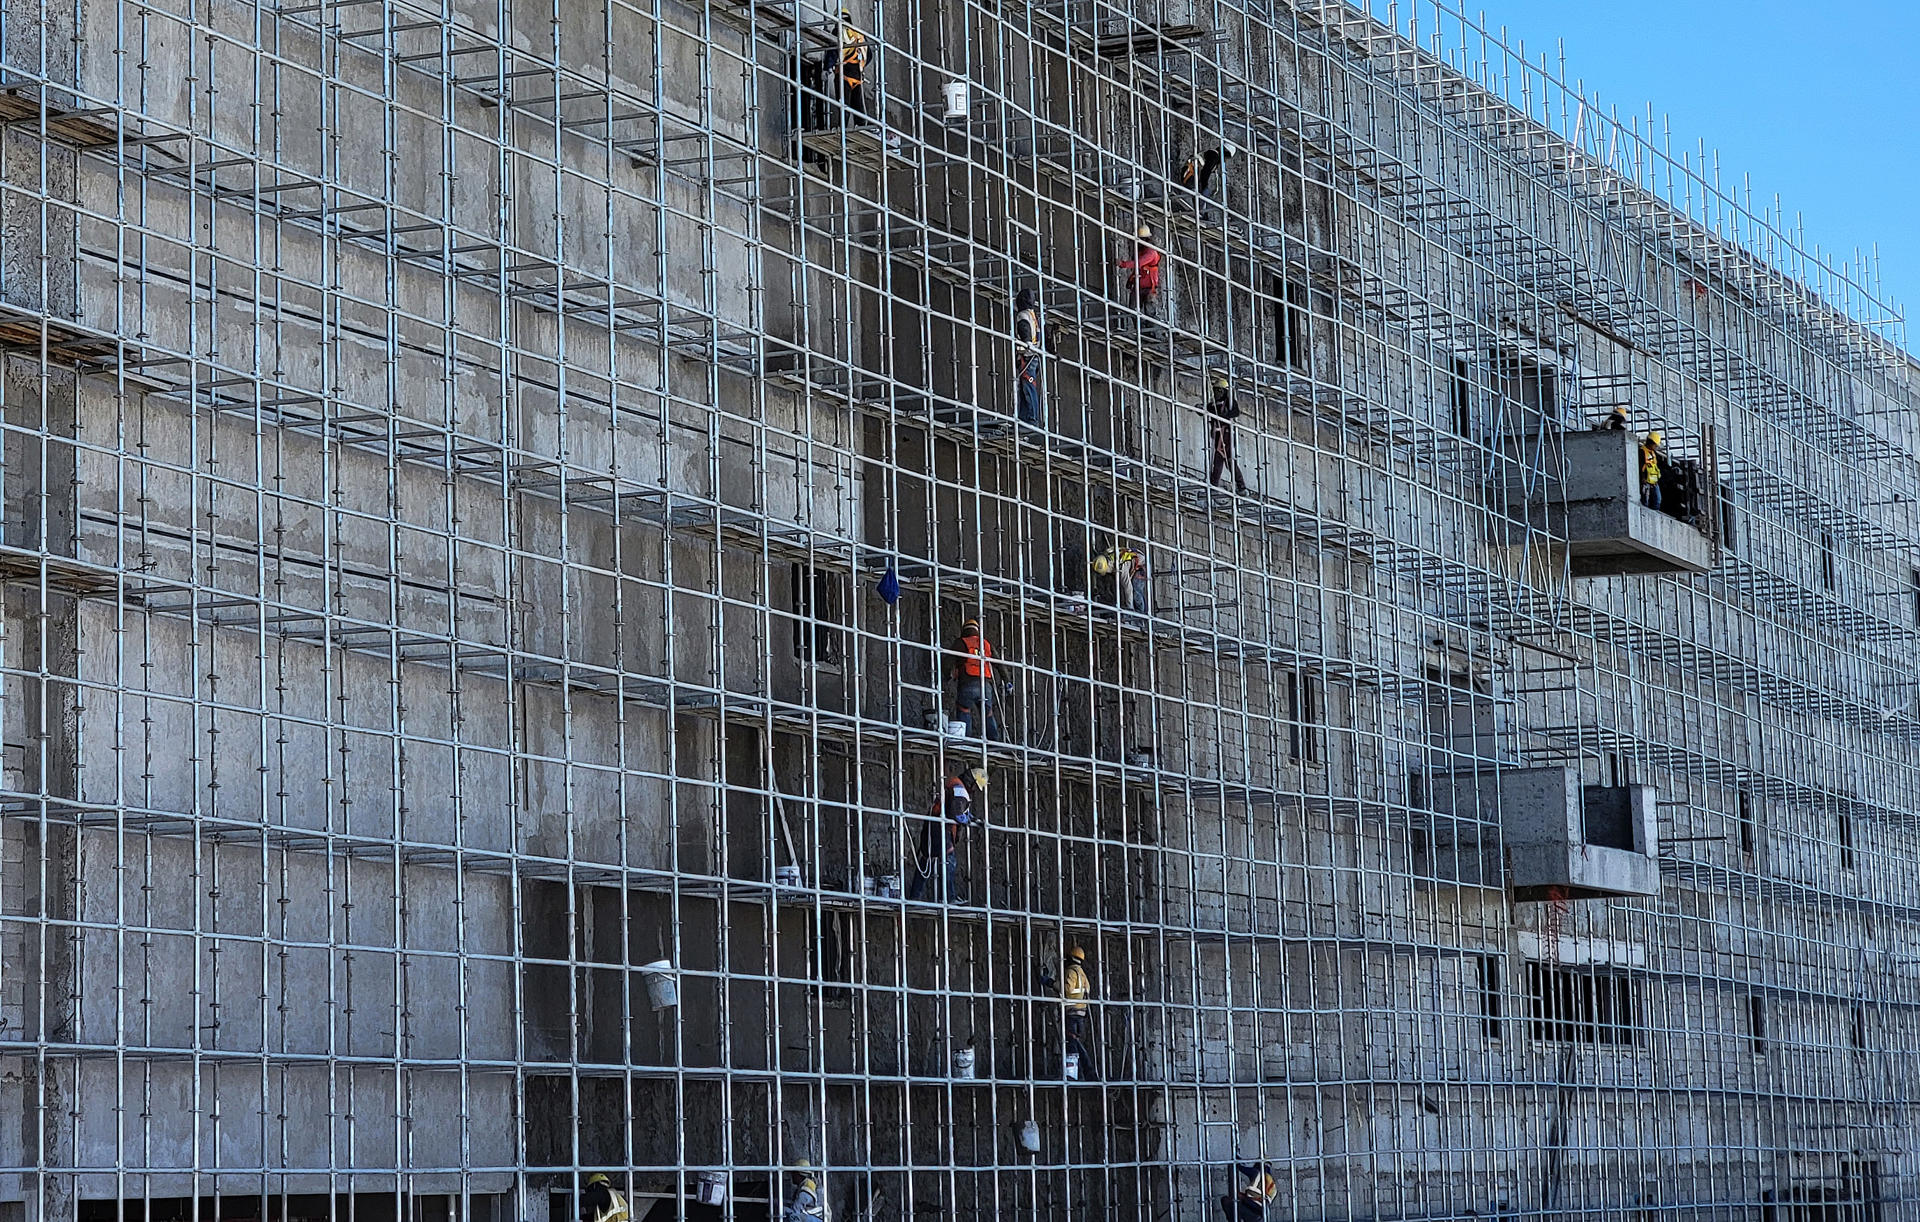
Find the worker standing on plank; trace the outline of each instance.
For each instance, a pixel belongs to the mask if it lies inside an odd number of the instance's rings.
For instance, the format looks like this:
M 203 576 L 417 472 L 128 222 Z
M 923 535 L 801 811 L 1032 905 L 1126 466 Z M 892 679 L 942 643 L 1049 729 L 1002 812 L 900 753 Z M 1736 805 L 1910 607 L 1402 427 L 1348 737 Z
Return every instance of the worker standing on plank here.
M 1001 729 L 993 710 L 992 682 L 993 676 L 991 644 L 983 636 L 979 620 L 970 618 L 962 627 L 959 639 L 949 652 L 952 659 L 950 675 L 956 682 L 956 706 L 959 718 L 966 723 L 966 734 L 970 737 L 980 728 L 988 741 L 999 741 Z
M 1627 431 L 1629 423 L 1628 415 L 1624 408 L 1615 407 L 1596 428 L 1596 431 L 1607 431 L 1622 432 Z
M 589 1176 L 581 1194 L 578 1215 L 581 1222 L 625 1222 L 630 1217 L 626 1201 L 613 1187 L 609 1177 L 603 1173 L 595 1173 Z
M 1081 1076 L 1096 1081 L 1100 1076 L 1089 1046 L 1092 1027 L 1090 1002 L 1093 995 L 1092 981 L 1086 967 L 1086 951 L 1075 944 L 1068 948 L 1062 974 L 1062 995 L 1065 1006 L 1066 1032 L 1066 1051 L 1078 1055 Z
M 1269 1204 L 1277 1193 L 1277 1183 L 1271 1173 L 1270 1163 L 1263 1162 L 1256 1164 L 1236 1164 L 1240 1174 L 1248 1176 L 1250 1181 L 1237 1195 L 1229 1194 L 1220 1199 L 1221 1209 L 1228 1222 L 1264 1222 Z
M 907 898 L 957 902 L 960 857 L 968 832 L 981 819 L 976 803 L 983 801 L 987 780 L 985 768 L 973 767 L 963 775 L 948 775 L 922 840 L 920 858 Z
M 1038 426 L 1044 425 L 1044 395 L 1041 381 L 1043 344 L 1041 315 L 1035 290 L 1023 287 L 1017 295 L 1014 324 L 1017 370 L 1017 416 L 1021 421 Z
M 1211 451 L 1210 486 L 1217 486 L 1228 468 L 1232 469 L 1237 493 L 1244 494 L 1247 490 L 1247 482 L 1235 455 L 1234 422 L 1242 413 L 1231 392 L 1229 380 L 1225 375 L 1215 375 L 1212 397 L 1207 406 L 1210 417 Z
M 1153 232 L 1151 226 L 1142 223 L 1137 230 L 1137 242 L 1135 258 L 1118 262 L 1118 268 L 1131 272 L 1130 283 L 1136 309 L 1148 310 L 1157 299 L 1161 280 L 1161 254 L 1153 243 Z
M 1639 449 L 1639 456 L 1641 472 L 1641 493 L 1643 504 L 1652 509 L 1659 510 L 1662 506 L 1661 478 L 1665 466 L 1664 441 L 1663 433 L 1657 429 L 1647 434 Z
M 862 120 L 866 115 L 863 91 L 864 76 L 869 57 L 868 37 L 853 24 L 853 12 L 845 7 L 840 13 L 840 55 L 843 102 Z

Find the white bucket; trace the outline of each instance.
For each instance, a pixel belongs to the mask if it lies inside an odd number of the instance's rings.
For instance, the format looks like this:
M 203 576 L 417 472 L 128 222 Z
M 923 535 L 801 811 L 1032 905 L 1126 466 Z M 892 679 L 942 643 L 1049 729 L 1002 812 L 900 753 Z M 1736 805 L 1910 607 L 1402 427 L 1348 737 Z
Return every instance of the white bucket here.
M 945 723 L 947 736 L 958 737 L 965 737 L 968 729 L 968 723 L 964 720 L 950 720 Z
M 943 88 L 945 108 L 945 118 L 949 120 L 963 120 L 969 117 L 970 112 L 969 83 L 964 80 L 955 79 L 946 83 Z
M 1080 1079 L 1080 1054 L 1073 1052 L 1068 1052 L 1065 1056 L 1065 1080 L 1076 1081 Z
M 901 898 L 901 883 L 900 876 L 896 874 L 887 874 L 881 881 L 881 896 L 888 898 Z
M 775 882 L 778 887 L 787 888 L 799 888 L 802 884 L 801 868 L 796 864 L 777 867 L 775 873 Z
M 700 1172 L 696 1192 L 697 1203 L 708 1205 L 721 1205 L 725 1203 L 727 1195 L 727 1180 L 724 1172 Z
M 1040 1132 L 1036 1120 L 1029 1119 L 1022 1124 L 1019 1137 L 1021 1147 L 1028 1152 L 1037 1153 L 1041 1150 Z
M 645 979 L 649 1000 L 653 1010 L 658 1011 L 669 1009 L 677 1005 L 677 985 L 675 972 L 671 960 L 659 960 L 639 967 Z
M 973 1080 L 975 1076 L 976 1053 L 972 1047 L 954 1050 L 952 1057 L 953 1078 L 961 1080 Z
M 873 875 L 863 875 L 860 880 L 861 886 L 861 894 L 868 896 L 875 896 L 878 892 L 876 880 Z

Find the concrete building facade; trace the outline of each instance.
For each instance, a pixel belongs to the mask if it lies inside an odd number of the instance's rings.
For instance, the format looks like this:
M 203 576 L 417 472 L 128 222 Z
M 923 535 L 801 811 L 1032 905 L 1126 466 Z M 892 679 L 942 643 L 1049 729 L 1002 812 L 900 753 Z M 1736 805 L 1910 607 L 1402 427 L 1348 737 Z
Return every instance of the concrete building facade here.
M 835 1219 L 1204 1219 L 1269 1174 L 1268 1218 L 1661 1217 L 1872 1220 L 1919 1216 L 1920 872 L 1914 869 L 1920 781 L 1920 373 L 1868 284 L 1811 258 L 1717 183 L 1442 5 L 1395 29 L 1333 0 L 798 5 L 765 0 L 78 1 L 0 8 L 0 404 L 6 435 L 0 523 L 0 1222 L 329 1218 L 562 1222 L 603 1172 L 639 1219 L 778 1216 L 810 1182 Z M 972 698 L 962 628 L 973 620 L 994 650 Z

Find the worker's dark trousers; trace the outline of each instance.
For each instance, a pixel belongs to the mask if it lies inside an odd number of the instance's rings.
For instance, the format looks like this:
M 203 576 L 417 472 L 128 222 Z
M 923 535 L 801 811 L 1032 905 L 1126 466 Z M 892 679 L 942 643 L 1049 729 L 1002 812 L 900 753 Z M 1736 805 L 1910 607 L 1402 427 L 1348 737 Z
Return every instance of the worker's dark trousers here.
M 1017 416 L 1021 421 L 1038 426 L 1044 426 L 1044 397 L 1041 382 L 1041 356 L 1037 353 L 1029 353 L 1022 360 L 1017 380 L 1018 391 Z
M 1001 737 L 1000 726 L 994 714 L 992 697 L 987 682 L 978 676 L 961 676 L 957 691 L 957 707 L 960 718 L 966 722 L 966 733 L 970 738 L 982 724 L 988 739 L 998 741 Z
M 1102 1077 L 1096 1055 L 1097 1042 L 1090 1038 L 1091 1030 L 1090 1015 L 1069 1013 L 1066 1018 L 1066 1032 L 1065 1051 L 1079 1055 L 1081 1080 L 1097 1081 Z
M 863 78 L 859 76 L 845 75 L 842 82 L 843 86 L 842 94 L 845 105 L 856 115 L 855 122 L 865 121 L 866 113 L 863 91 Z
M 1234 440 L 1232 426 L 1224 421 L 1216 421 L 1212 426 L 1212 463 L 1209 478 L 1210 485 L 1218 485 L 1227 467 L 1232 467 L 1237 491 L 1246 492 L 1247 484 L 1234 452 Z

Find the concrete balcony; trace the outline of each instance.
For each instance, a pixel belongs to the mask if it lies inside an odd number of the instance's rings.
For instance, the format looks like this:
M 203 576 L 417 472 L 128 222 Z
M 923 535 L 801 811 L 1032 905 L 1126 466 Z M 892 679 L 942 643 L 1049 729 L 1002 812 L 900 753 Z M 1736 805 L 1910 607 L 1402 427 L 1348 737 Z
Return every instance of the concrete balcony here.
M 1576 769 L 1551 767 L 1526 769 L 1498 769 L 1434 777 L 1432 799 L 1436 811 L 1462 821 L 1472 820 L 1500 827 L 1507 884 L 1516 901 L 1653 896 L 1659 894 L 1658 829 L 1654 791 L 1645 785 L 1611 786 L 1583 785 Z
M 1557 472 L 1564 457 L 1565 480 L 1550 477 L 1526 493 L 1515 492 L 1515 502 L 1524 500 L 1527 519 L 1567 539 L 1571 573 L 1576 577 L 1708 572 L 1714 565 L 1714 542 L 1698 528 L 1664 512 L 1647 508 L 1640 499 L 1638 438 L 1628 431 L 1561 432 L 1550 439 L 1547 472 Z

